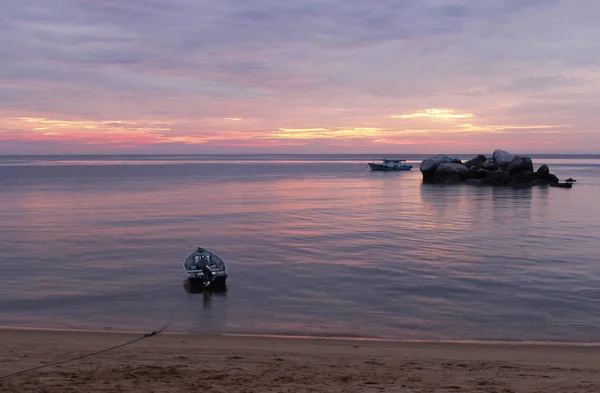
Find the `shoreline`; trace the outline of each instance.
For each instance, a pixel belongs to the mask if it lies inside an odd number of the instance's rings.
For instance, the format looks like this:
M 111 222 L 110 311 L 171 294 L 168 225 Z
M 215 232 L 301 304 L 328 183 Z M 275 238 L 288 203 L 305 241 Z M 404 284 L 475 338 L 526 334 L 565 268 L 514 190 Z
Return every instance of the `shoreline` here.
M 410 392 L 424 391 L 501 392 L 600 392 L 600 346 L 527 343 L 426 342 L 287 337 L 201 334 L 175 334 L 156 335 L 112 351 L 0 380 L 0 391 L 8 393 L 82 391 L 94 393 L 119 391 L 132 392 L 190 392 L 194 391 L 223 392 Z M 88 354 L 121 344 L 140 336 L 135 333 L 0 329 L 0 376 Z
M 430 344 L 438 343 L 441 344 L 466 344 L 498 346 L 508 346 L 512 345 L 517 346 L 523 345 L 527 346 L 584 347 L 600 347 L 600 342 L 592 341 L 551 341 L 519 340 L 451 340 L 441 339 L 437 340 L 433 339 L 395 339 L 371 337 L 310 335 L 294 334 L 252 333 L 202 333 L 176 332 L 164 331 L 159 335 L 192 336 L 236 337 L 261 338 L 272 338 L 289 339 L 310 340 L 314 339 L 319 340 L 325 340 L 357 342 L 407 343 Z M 34 327 L 12 326 L 0 326 L 0 334 L 4 331 L 25 331 L 48 332 L 81 333 L 129 335 L 132 336 L 152 333 L 149 331 L 137 331 L 103 330 L 83 329 Z

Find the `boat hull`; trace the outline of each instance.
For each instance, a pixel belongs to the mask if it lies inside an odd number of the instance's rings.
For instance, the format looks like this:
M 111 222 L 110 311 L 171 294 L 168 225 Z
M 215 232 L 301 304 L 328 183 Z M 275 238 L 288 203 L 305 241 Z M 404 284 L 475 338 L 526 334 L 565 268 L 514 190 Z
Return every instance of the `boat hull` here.
M 185 271 L 188 278 L 188 285 L 194 290 L 205 288 L 217 289 L 225 287 L 228 274 L 225 262 L 218 256 L 203 248 L 200 247 L 186 258 L 183 265 Z
M 226 284 L 227 276 L 218 276 L 213 279 L 207 287 L 206 283 L 206 279 L 202 277 L 192 277 L 188 278 L 189 290 L 193 292 L 198 292 L 206 290 L 217 290 L 226 288 Z
M 412 166 L 408 165 L 398 166 L 387 166 L 379 164 L 372 163 L 368 163 L 369 167 L 370 167 L 371 171 L 408 171 L 412 169 Z

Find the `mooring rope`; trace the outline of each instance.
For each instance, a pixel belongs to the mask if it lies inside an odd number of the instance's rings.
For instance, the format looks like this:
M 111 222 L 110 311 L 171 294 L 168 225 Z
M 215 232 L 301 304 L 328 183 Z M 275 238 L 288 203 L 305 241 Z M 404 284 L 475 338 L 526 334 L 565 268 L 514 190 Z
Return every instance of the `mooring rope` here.
M 170 327 L 179 308 L 183 299 L 183 295 L 181 295 L 176 307 L 164 324 L 159 330 L 155 330 L 150 333 L 145 334 L 130 341 L 112 347 L 64 360 L 51 363 L 15 372 L 0 376 L 0 380 L 32 371 L 63 364 L 70 362 L 87 358 L 110 351 L 130 345 L 141 340 L 155 336 L 161 333 Z

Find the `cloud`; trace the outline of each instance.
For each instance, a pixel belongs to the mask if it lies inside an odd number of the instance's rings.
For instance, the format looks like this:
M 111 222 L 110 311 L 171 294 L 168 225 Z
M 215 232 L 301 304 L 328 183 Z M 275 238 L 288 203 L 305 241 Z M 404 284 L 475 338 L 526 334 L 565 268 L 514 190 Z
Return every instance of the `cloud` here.
M 463 119 L 468 119 L 473 117 L 473 114 L 469 113 L 458 113 L 451 109 L 426 109 L 419 112 L 409 114 L 395 115 L 390 116 L 391 118 L 410 119 L 419 118 L 423 118 L 430 119 L 438 121 L 453 121 Z
M 372 140 L 378 148 L 394 138 L 382 137 L 386 131 L 421 130 L 418 137 L 439 135 L 438 127 L 423 123 L 438 119 L 448 124 L 442 129 L 460 139 L 462 130 L 449 123 L 468 123 L 494 134 L 493 125 L 552 126 L 566 135 L 578 135 L 582 151 L 599 142 L 589 131 L 598 125 L 596 111 L 589 103 L 599 99 L 597 26 L 600 4 L 594 0 L 518 0 L 469 1 L 465 0 L 380 0 L 369 2 L 354 0 L 227 1 L 207 0 L 51 0 L 32 0 L 25 2 L 5 2 L 0 18 L 0 120 L 21 117 L 63 119 L 96 123 L 118 119 L 125 122 L 157 121 L 171 124 L 161 140 L 172 138 L 183 144 L 230 144 L 289 142 L 287 129 L 323 129 L 325 134 L 300 132 L 306 139 L 293 138 L 316 150 L 311 139 L 346 147 Z M 519 132 L 547 135 L 539 128 L 522 128 Z M 429 113 L 426 108 L 455 108 L 453 112 Z M 351 145 L 340 143 L 346 137 Z
M 505 87 L 505 90 L 516 92 L 537 92 L 545 90 L 567 89 L 573 87 L 581 86 L 584 82 L 572 77 L 561 75 L 545 75 L 543 76 L 536 76 L 522 77 L 515 80 Z

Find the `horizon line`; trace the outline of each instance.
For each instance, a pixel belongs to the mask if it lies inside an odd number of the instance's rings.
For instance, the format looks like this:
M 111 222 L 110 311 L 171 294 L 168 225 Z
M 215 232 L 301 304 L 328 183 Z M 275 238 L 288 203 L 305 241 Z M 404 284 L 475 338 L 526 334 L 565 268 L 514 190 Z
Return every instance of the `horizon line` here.
M 149 153 L 6 153 L 0 152 L 0 157 L 24 157 L 47 156 L 345 156 L 349 155 L 362 156 L 370 155 L 371 156 L 381 156 L 381 157 L 394 155 L 419 156 L 428 155 L 426 156 L 445 155 L 453 156 L 458 155 L 475 155 L 482 154 L 491 156 L 492 154 L 468 152 L 458 153 L 428 152 L 430 153 L 335 153 L 291 153 L 287 152 L 283 153 L 187 153 L 159 153 L 155 152 Z M 590 156 L 600 156 L 600 152 L 590 153 L 570 153 L 566 152 L 560 153 L 547 152 L 541 153 L 511 153 L 509 154 L 530 156 L 551 155 Z

